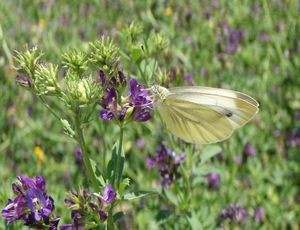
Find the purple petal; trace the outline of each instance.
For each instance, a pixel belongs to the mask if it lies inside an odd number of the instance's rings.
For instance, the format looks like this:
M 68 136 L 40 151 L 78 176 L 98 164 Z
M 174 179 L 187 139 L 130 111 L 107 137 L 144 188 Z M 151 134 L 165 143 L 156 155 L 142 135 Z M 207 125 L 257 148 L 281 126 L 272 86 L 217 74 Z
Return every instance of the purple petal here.
M 36 176 L 36 186 L 39 190 L 44 191 L 45 191 L 45 181 L 43 176 Z
M 114 116 L 114 113 L 109 111 L 110 110 L 104 109 L 103 108 L 100 112 L 100 115 L 101 119 L 106 120 L 112 120 Z
M 115 200 L 116 196 L 116 194 L 113 189 L 112 185 L 108 184 L 107 184 L 104 189 L 103 197 L 106 204 L 110 204 L 111 203 Z

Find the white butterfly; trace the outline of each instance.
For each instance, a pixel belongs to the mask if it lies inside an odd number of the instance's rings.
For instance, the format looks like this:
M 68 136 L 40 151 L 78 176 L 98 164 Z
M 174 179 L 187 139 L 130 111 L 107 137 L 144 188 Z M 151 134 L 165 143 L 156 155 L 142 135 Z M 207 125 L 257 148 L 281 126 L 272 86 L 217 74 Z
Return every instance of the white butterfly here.
M 223 89 L 195 86 L 183 87 L 179 87 L 168 89 L 157 85 L 153 85 L 150 90 L 154 96 L 154 103 L 161 115 L 171 133 L 187 142 L 195 144 L 208 144 L 222 141 L 230 137 L 234 130 L 244 125 L 250 120 L 252 119 L 259 109 L 259 105 L 257 101 L 245 94 L 239 92 Z

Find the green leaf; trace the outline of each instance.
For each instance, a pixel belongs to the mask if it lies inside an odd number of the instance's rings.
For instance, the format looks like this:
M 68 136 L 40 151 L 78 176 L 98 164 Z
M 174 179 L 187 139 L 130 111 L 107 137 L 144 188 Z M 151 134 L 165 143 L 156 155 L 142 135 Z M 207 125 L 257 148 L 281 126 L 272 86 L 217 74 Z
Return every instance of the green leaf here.
M 113 215 L 113 222 L 115 222 L 119 220 L 125 215 L 124 212 L 121 211 L 116 213 Z
M 132 200 L 140 198 L 147 196 L 153 195 L 157 195 L 159 193 L 152 191 L 138 191 L 130 193 L 124 195 L 123 198 L 123 200 Z
M 167 220 L 173 213 L 172 211 L 166 210 L 160 210 L 157 214 L 155 218 L 156 222 L 163 222 L 167 221 Z
M 203 153 L 201 155 L 201 163 L 202 165 L 212 158 L 213 157 L 218 154 L 222 151 L 222 148 L 218 145 L 207 145 L 209 146 L 205 146 L 204 150 L 203 148 Z
M 128 178 L 124 178 L 126 179 L 123 179 L 119 186 L 119 192 L 120 196 L 122 196 L 125 190 L 129 185 L 130 183 L 130 179 Z
M 118 143 L 114 144 L 112 152 L 111 158 L 108 163 L 107 168 L 107 178 L 110 184 L 111 183 L 113 186 L 115 179 L 116 170 L 117 164 L 117 144 Z
M 217 168 L 209 165 L 201 165 L 197 167 L 194 172 L 199 175 L 205 175 L 211 173 L 219 173 L 220 175 L 221 171 Z
M 199 220 L 199 219 L 194 212 L 193 212 L 191 216 L 186 215 L 186 217 L 192 229 L 192 230 L 196 230 L 203 229 L 203 228 Z
M 133 61 L 137 61 L 143 56 L 143 52 L 140 47 L 133 47 L 131 50 L 131 57 Z
M 101 171 L 98 169 L 97 164 L 93 159 L 89 158 L 89 160 L 90 160 L 93 172 L 99 184 L 103 187 L 106 185 L 105 181 L 102 176 Z
M 178 200 L 176 196 L 169 190 L 168 189 L 164 189 L 163 192 L 169 201 L 173 203 L 173 204 L 177 206 L 178 204 Z

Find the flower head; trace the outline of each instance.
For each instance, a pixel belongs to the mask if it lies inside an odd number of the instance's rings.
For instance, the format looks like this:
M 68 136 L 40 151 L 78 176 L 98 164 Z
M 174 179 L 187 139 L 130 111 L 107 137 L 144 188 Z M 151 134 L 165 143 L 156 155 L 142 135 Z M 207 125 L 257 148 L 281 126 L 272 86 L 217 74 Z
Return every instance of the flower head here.
M 25 201 L 24 197 L 20 196 L 18 196 L 13 200 L 9 199 L 8 202 L 7 206 L 2 210 L 2 217 L 8 219 L 7 224 L 11 224 L 12 223 L 16 220 L 19 220 L 24 214 Z
M 221 211 L 220 215 L 219 216 L 219 221 L 226 220 L 230 223 L 235 222 L 238 224 L 240 224 L 246 220 L 248 216 L 247 210 L 239 205 L 240 204 L 231 204 Z
M 137 81 L 132 78 L 129 82 L 129 90 L 126 97 L 121 96 L 124 87 L 119 88 L 120 84 L 122 87 L 126 81 L 125 77 L 123 73 L 119 71 L 119 78 L 112 77 L 109 81 L 104 74 L 105 73 L 100 74 L 102 86 L 106 86 L 103 97 L 100 103 L 103 108 L 100 112 L 100 118 L 104 120 L 111 120 L 115 119 L 120 122 L 131 120 L 139 121 L 141 122 L 149 120 L 151 117 L 152 101 L 147 90 L 146 90 L 144 85 L 137 83 Z
M 105 95 L 101 103 L 101 104 L 103 108 L 100 112 L 100 117 L 104 120 L 112 120 L 117 112 L 118 101 L 117 100 L 117 93 L 115 88 L 112 88 L 105 92 Z
M 104 187 L 103 196 L 100 196 L 100 201 L 103 205 L 104 206 L 106 207 L 107 206 L 115 200 L 116 196 L 116 194 L 113 189 L 112 185 L 108 184 Z
M 44 193 L 34 188 L 31 188 L 27 193 L 27 205 L 31 211 L 31 212 L 34 217 L 34 221 L 39 221 L 43 218 L 48 218 L 54 209 L 54 202 L 52 198 Z
M 131 79 L 129 83 L 130 85 L 130 89 L 128 93 L 129 99 L 129 106 L 130 106 L 134 107 L 133 118 L 138 121 L 146 121 L 150 119 L 151 117 L 152 101 L 148 92 L 145 88 L 145 86 L 141 84 L 138 84 L 136 80 L 132 79 Z
M 265 209 L 261 207 L 257 207 L 254 212 L 254 214 L 253 218 L 255 222 L 259 222 L 263 220 L 265 217 Z
M 72 220 L 72 224 L 65 224 L 60 226 L 60 229 L 66 230 L 71 229 L 79 229 L 83 228 L 90 223 L 95 222 L 100 222 L 98 221 L 104 222 L 108 216 L 107 212 L 110 205 L 116 198 L 116 194 L 113 189 L 113 187 L 108 183 L 104 188 L 103 194 L 101 195 L 97 193 L 92 193 L 84 189 L 83 189 L 78 192 L 73 192 L 69 193 L 69 196 L 65 200 L 66 205 L 72 210 L 71 215 Z M 98 216 L 99 219 L 97 220 L 94 219 Z
M 207 174 L 205 177 L 207 178 L 209 188 L 214 189 L 218 189 L 220 185 L 220 174 L 218 173 L 209 173 L 211 174 Z
M 43 176 L 37 176 L 33 179 L 25 176 L 17 176 L 18 182 L 12 184 L 12 190 L 16 196 L 13 200 L 9 199 L 6 207 L 2 211 L 2 216 L 7 219 L 8 219 L 7 224 L 11 224 L 13 222 L 17 220 L 22 220 L 26 226 L 37 228 L 48 228 L 53 230 L 57 229 L 57 226 L 60 219 L 59 217 L 54 217 L 53 213 L 54 209 L 54 201 L 51 196 L 47 195 L 45 188 L 45 181 Z
M 83 161 L 82 151 L 80 147 L 81 146 L 77 146 L 75 150 L 75 160 L 76 164 L 81 165 Z
M 148 165 L 150 169 L 157 167 L 160 174 L 160 177 L 162 186 L 170 186 L 174 180 L 175 179 L 180 177 L 180 172 L 179 174 L 178 169 L 185 157 L 185 153 L 180 154 L 182 155 L 177 155 L 175 152 L 168 148 L 163 145 L 160 145 L 160 147 L 155 156 L 148 156 L 147 161 Z
M 239 29 L 235 30 L 230 30 L 229 35 L 229 41 L 227 47 L 227 52 L 231 54 L 232 53 L 236 52 L 240 43 L 241 39 L 243 38 L 244 34 L 243 30 Z
M 244 148 L 244 154 L 248 157 L 255 157 L 256 155 L 256 150 L 255 146 L 249 143 L 247 143 Z

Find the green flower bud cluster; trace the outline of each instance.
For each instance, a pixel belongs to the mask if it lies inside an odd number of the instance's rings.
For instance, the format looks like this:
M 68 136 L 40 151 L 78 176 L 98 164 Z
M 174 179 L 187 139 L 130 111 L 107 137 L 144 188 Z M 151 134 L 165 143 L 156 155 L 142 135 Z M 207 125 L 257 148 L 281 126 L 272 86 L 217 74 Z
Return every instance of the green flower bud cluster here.
M 74 108 L 77 106 L 81 107 L 85 107 L 89 105 L 89 104 L 93 104 L 97 102 L 100 98 L 102 94 L 102 91 L 99 85 L 92 77 L 93 76 L 89 76 L 87 77 L 82 79 L 78 79 L 66 78 L 66 89 L 63 95 L 62 96 L 62 100 L 66 103 L 68 107 Z
M 31 91 L 39 97 L 57 118 L 61 121 L 66 132 L 70 136 L 75 135 L 72 129 L 74 114 L 81 123 L 85 123 L 89 121 L 96 110 L 95 108 L 102 98 L 104 92 L 104 88 L 99 78 L 99 72 L 95 73 L 91 71 L 96 69 L 102 73 L 103 71 L 109 79 L 119 74 L 119 61 L 118 50 L 113 43 L 111 39 L 107 38 L 103 38 L 90 44 L 90 49 L 83 52 L 76 49 L 66 52 L 62 54 L 62 63 L 58 65 L 41 61 L 42 53 L 38 51 L 36 47 L 28 49 L 23 52 L 16 52 L 15 62 L 18 73 L 17 82 Z M 63 108 L 68 108 L 62 111 L 56 111 L 59 107 L 52 108 L 47 102 L 50 96 L 56 98 L 63 103 Z M 59 75 L 63 73 L 63 77 Z
M 55 65 L 51 63 L 47 64 L 37 64 L 34 73 L 34 84 L 36 87 L 36 89 L 40 95 L 54 95 L 60 92 L 60 87 L 59 87 L 57 78 L 58 74 L 58 66 Z
M 27 50 L 28 51 L 22 52 L 16 52 L 15 60 L 19 65 L 16 69 L 23 74 L 27 74 L 28 76 L 32 78 L 33 77 L 36 66 L 43 54 L 39 51 L 38 51 L 36 47 L 32 48 Z
M 112 76 L 117 74 L 118 70 L 119 61 L 119 57 L 118 55 L 119 49 L 114 45 L 112 40 L 109 38 L 102 37 L 101 39 L 96 41 L 89 44 L 90 46 L 91 51 L 90 56 L 90 61 L 98 66 L 107 76 L 112 77 Z
M 132 22 L 129 26 L 123 28 L 122 32 L 123 36 L 124 36 L 131 41 L 131 43 L 137 42 L 139 36 L 143 31 L 143 29 L 142 24 L 140 24 Z
M 164 35 L 160 33 L 153 33 L 150 37 L 151 45 L 150 52 L 153 54 L 158 54 L 162 52 L 166 52 L 170 42 L 169 43 L 169 39 Z
M 79 77 L 88 69 L 89 60 L 88 59 L 88 54 L 74 49 L 69 52 L 67 52 L 62 55 L 63 59 L 63 66 L 73 73 L 72 74 L 76 76 L 76 77 L 80 76 Z

